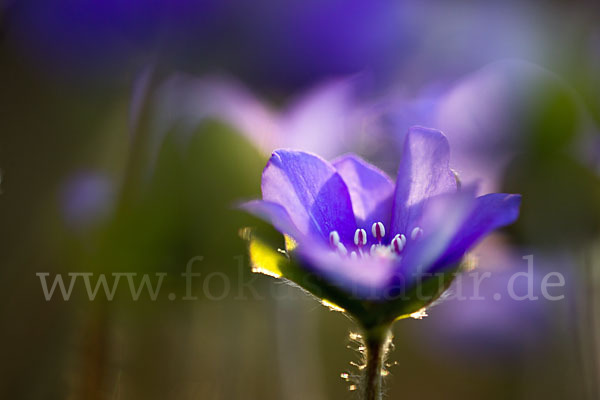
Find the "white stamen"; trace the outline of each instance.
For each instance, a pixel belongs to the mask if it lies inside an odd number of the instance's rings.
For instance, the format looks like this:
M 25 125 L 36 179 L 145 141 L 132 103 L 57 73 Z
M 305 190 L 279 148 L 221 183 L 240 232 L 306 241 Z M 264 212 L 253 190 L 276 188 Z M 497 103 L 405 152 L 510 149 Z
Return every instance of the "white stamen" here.
M 348 251 L 342 242 L 337 245 L 337 251 L 340 255 L 345 256 L 349 255 L 348 254 Z
M 330 231 L 329 237 L 330 245 L 334 248 L 336 248 L 340 242 L 340 237 L 337 231 L 332 231 L 331 233 Z
M 420 238 L 423 233 L 423 231 L 420 227 L 416 227 L 412 230 L 411 234 L 411 238 L 412 240 L 416 240 L 416 239 Z
M 337 244 L 337 250 L 340 255 L 345 256 L 348 254 L 346 247 L 345 247 L 341 242 Z
M 364 246 L 367 242 L 366 230 L 362 229 L 357 229 L 355 232 L 354 239 L 354 243 L 355 245 L 360 247 Z
M 378 245 L 374 244 L 370 247 L 370 255 L 374 255 L 377 250 Z
M 382 222 L 377 222 L 372 225 L 372 234 L 377 240 L 381 241 L 381 240 L 385 235 L 385 228 Z
M 350 258 L 353 260 L 356 260 L 358 257 L 356 252 L 354 251 L 353 250 L 350 254 Z
M 402 242 L 403 246 L 405 246 L 407 241 L 407 239 L 405 235 L 404 234 L 400 234 L 400 238 Z
M 403 249 L 405 244 L 401 237 L 401 235 L 397 234 L 392 241 L 391 244 L 393 251 L 399 254 L 401 253 Z

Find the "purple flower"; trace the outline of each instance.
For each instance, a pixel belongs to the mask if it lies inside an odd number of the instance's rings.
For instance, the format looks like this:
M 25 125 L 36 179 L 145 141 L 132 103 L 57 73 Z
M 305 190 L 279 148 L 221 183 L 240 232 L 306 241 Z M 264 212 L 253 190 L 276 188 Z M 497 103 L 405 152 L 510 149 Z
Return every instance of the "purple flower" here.
M 542 148 L 546 150 L 565 150 L 572 140 L 579 159 L 593 160 L 597 128 L 573 89 L 561 78 L 538 65 L 515 59 L 506 59 L 491 63 L 452 82 L 443 81 L 432 84 L 414 98 L 401 97 L 396 93 L 392 93 L 386 98 L 379 100 L 380 118 L 385 124 L 383 131 L 393 138 L 400 149 L 408 126 L 423 125 L 442 130 L 447 136 L 453 150 L 453 166 L 464 180 L 479 179 L 483 191 L 495 191 L 500 187 L 507 167 L 516 156 L 536 151 Z M 394 152 L 394 145 L 379 150 L 379 158 Z M 561 124 L 553 123 L 550 128 L 539 126 L 552 118 L 558 118 Z M 557 111 L 563 113 L 559 119 L 556 115 Z M 556 109 L 552 108 L 554 104 L 560 104 Z M 578 134 L 572 133 L 577 128 Z
M 185 0 L 110 0 L 94 1 L 66 0 L 52 3 L 35 0 L 13 2 L 7 22 L 8 37 L 32 64 L 70 80 L 81 77 L 93 84 L 90 78 L 96 78 L 103 82 L 110 82 L 131 72 L 147 59 L 148 55 L 156 52 L 161 42 L 170 44 L 169 48 L 175 47 L 182 37 L 194 38 L 197 46 L 207 38 L 211 20 L 221 15 L 219 2 L 208 0 L 201 1 Z
M 112 211 L 115 199 L 115 189 L 111 180 L 106 176 L 96 172 L 88 171 L 82 171 L 69 177 L 63 186 L 61 193 L 61 205 L 63 218 L 68 226 L 73 229 L 79 231 L 87 229 L 107 218 Z
M 487 363 L 504 359 L 528 350 L 534 350 L 543 343 L 551 326 L 552 301 L 546 300 L 540 290 L 545 273 L 560 267 L 564 273 L 563 266 L 570 261 L 557 254 L 548 257 L 542 256 L 536 252 L 535 259 L 536 268 L 527 269 L 528 261 L 522 258 L 522 252 L 515 251 L 500 241 L 488 240 L 470 252 L 474 257 L 484 259 L 471 274 L 466 274 L 457 280 L 457 285 L 449 289 L 450 296 L 436 309 L 436 318 L 429 319 L 424 326 L 420 325 L 413 335 L 424 341 L 424 347 L 430 350 L 431 357 L 437 357 L 441 354 L 452 356 L 458 355 Z M 509 289 L 519 297 L 532 293 L 538 300 L 518 299 L 511 295 Z M 476 285 L 475 279 L 488 275 Z M 543 270 L 536 265 L 543 265 Z
M 264 244 L 250 243 L 250 254 L 255 269 L 289 279 L 321 298 L 344 309 L 359 319 L 367 327 L 391 322 L 400 316 L 414 313 L 432 301 L 452 280 L 443 274 L 457 269 L 467 250 L 491 231 L 514 222 L 518 216 L 521 196 L 497 193 L 476 197 L 474 186 L 462 188 L 449 165 L 450 156 L 448 140 L 441 132 L 423 127 L 412 127 L 407 135 L 396 184 L 383 172 L 352 154 L 340 157 L 330 163 L 311 153 L 288 150 L 275 150 L 262 175 L 262 199 L 245 203 L 244 209 L 268 221 L 278 230 L 290 238 L 286 253 L 266 253 Z M 430 276 L 439 272 L 445 282 L 432 292 L 424 287 Z M 430 292 L 427 298 L 420 298 L 414 291 L 422 285 L 420 293 Z
M 33 65 L 40 65 L 68 79 L 78 76 L 89 79 L 95 77 L 112 80 L 125 74 L 155 54 L 164 67 L 192 71 L 205 70 L 228 71 L 264 87 L 291 89 L 305 87 L 328 77 L 358 72 L 368 67 L 387 75 L 408 55 L 412 35 L 406 22 L 411 16 L 402 3 L 392 1 L 376 2 L 365 0 L 337 0 L 329 2 L 297 0 L 290 1 L 264 0 L 245 2 L 206 0 L 103 0 L 99 1 L 65 0 L 51 3 L 37 0 L 19 0 L 12 3 L 7 24 L 8 37 Z
M 177 74 L 168 78 L 159 88 L 153 100 L 154 106 L 151 135 L 153 152 L 157 153 L 166 133 L 175 129 L 184 141 L 193 135 L 205 120 L 216 119 L 229 125 L 250 141 L 267 156 L 277 148 L 294 148 L 309 151 L 319 150 L 320 154 L 329 157 L 336 156 L 356 146 L 360 132 L 352 127 L 362 126 L 368 115 L 367 107 L 359 103 L 358 98 L 359 87 L 362 83 L 360 78 L 334 79 L 320 84 L 291 99 L 284 107 L 276 108 L 258 98 L 242 84 L 234 80 L 216 76 L 210 76 L 199 78 L 183 74 Z M 140 100 L 132 102 L 132 113 L 135 118 Z M 139 90 L 134 91 L 134 97 L 140 98 L 141 84 Z

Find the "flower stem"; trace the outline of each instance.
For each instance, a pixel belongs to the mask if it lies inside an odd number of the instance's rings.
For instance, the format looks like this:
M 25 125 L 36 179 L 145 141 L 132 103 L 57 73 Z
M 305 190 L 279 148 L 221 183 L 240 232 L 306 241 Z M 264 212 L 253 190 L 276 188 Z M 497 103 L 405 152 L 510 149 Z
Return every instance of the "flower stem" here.
M 390 338 L 390 330 L 389 326 L 368 330 L 364 335 L 365 355 L 365 372 L 363 385 L 364 393 L 363 400 L 382 400 L 383 382 L 382 375 L 385 359 Z

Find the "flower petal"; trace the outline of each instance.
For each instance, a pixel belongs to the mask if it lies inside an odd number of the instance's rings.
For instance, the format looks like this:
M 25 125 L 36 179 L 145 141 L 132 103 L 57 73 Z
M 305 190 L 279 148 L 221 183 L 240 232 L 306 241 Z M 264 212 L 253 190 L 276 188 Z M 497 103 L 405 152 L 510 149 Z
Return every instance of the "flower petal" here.
M 327 159 L 337 156 L 352 147 L 352 138 L 357 131 L 356 127 L 360 125 L 358 121 L 365 111 L 357 100 L 358 79 L 355 77 L 338 79 L 323 83 L 309 90 L 293 101 L 282 116 L 281 126 L 281 135 L 286 147 L 315 152 Z
M 476 186 L 470 186 L 458 192 L 439 195 L 429 199 L 429 203 L 422 216 L 420 223 L 424 233 L 421 238 L 415 240 L 409 238 L 400 263 L 400 271 L 404 281 L 410 282 L 424 274 L 434 273 L 433 267 L 437 265 L 442 256 L 452 242 L 474 208 L 476 200 L 475 196 Z
M 342 289 L 352 299 L 365 299 L 378 300 L 384 298 L 395 273 L 393 262 L 391 259 L 368 257 L 353 259 L 341 256 L 322 245 L 313 244 L 302 246 L 298 248 L 304 267 L 316 276 L 324 279 L 330 284 Z M 343 303 L 342 307 L 347 306 Z
M 297 240 L 301 240 L 304 235 L 294 224 L 285 208 L 278 204 L 272 202 L 261 200 L 253 200 L 239 205 L 240 208 L 264 220 L 274 226 L 279 231 L 284 234 L 288 234 Z
M 404 145 L 403 154 L 399 168 L 391 221 L 392 233 L 405 233 L 416 226 L 422 215 L 427 203 L 428 198 L 445 193 L 455 192 L 457 188 L 455 176 L 449 167 L 449 144 L 442 132 L 432 129 L 420 127 L 412 127 L 407 134 Z
M 434 268 L 440 268 L 441 265 L 455 262 L 463 257 L 464 253 L 479 240 L 492 231 L 499 228 L 513 223 L 518 218 L 521 200 L 521 196 L 516 194 L 494 193 L 478 197 L 472 210 L 466 220 L 452 240 L 444 254 L 439 260 Z
M 178 73 L 173 75 L 160 86 L 156 97 L 157 107 L 154 124 L 153 145 L 160 146 L 165 135 L 175 127 L 187 140 L 195 132 L 200 124 L 208 119 L 215 118 L 230 125 L 241 134 L 245 136 L 260 149 L 268 154 L 280 143 L 279 126 L 279 120 L 277 114 L 254 96 L 252 92 L 237 81 L 219 76 L 210 76 L 198 78 L 185 74 Z
M 393 181 L 382 171 L 353 154 L 347 154 L 331 162 L 345 182 L 348 188 L 352 202 L 352 207 L 359 227 L 368 229 L 373 222 L 383 222 L 388 229 L 391 215 L 391 208 L 393 199 L 394 185 Z
M 356 224 L 351 201 L 347 186 L 343 180 L 332 165 L 318 156 L 305 152 L 285 150 L 278 150 L 273 153 L 262 175 L 262 192 L 264 200 L 280 204 L 287 212 L 297 228 L 308 235 L 328 241 L 329 233 L 334 230 L 338 232 L 342 241 L 351 243 Z

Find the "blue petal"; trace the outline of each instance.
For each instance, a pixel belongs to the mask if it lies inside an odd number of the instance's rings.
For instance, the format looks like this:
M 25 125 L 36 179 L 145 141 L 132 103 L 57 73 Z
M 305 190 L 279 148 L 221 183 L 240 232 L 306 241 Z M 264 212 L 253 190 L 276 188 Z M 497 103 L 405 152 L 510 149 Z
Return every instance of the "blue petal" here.
M 513 223 L 518 219 L 521 200 L 521 196 L 516 194 L 495 193 L 477 197 L 474 207 L 464 223 L 454 237 L 444 254 L 439 260 L 435 268 L 441 268 L 445 265 L 458 261 L 463 257 L 464 253 L 486 235 L 494 230 Z
M 361 228 L 370 229 L 371 224 L 375 222 L 383 222 L 385 227 L 389 229 L 394 188 L 394 184 L 390 178 L 382 171 L 353 154 L 349 154 L 332 161 L 332 163 L 345 182 L 348 188 L 352 202 L 352 207 L 358 224 Z
M 475 194 L 476 186 L 471 186 L 458 192 L 436 196 L 428 200 L 429 204 L 423 213 L 420 223 L 423 233 L 421 238 L 414 240 L 407 235 L 408 241 L 399 265 L 399 272 L 405 282 L 410 282 L 424 273 L 434 273 L 433 268 L 442 257 L 472 212 L 476 201 Z
M 347 186 L 331 164 L 317 156 L 306 152 L 283 150 L 278 150 L 273 153 L 262 174 L 262 189 L 263 199 L 281 205 L 287 212 L 291 220 L 300 232 L 328 241 L 329 233 L 335 230 L 339 233 L 341 240 L 350 244 L 356 227 L 356 222 L 352 209 L 352 205 Z
M 297 240 L 302 240 L 305 233 L 303 233 L 299 230 L 291 219 L 285 208 L 278 204 L 272 202 L 261 200 L 254 200 L 242 204 L 238 207 L 268 222 L 272 225 L 279 231 L 284 234 L 288 234 Z
M 420 127 L 412 127 L 407 134 L 404 145 L 403 153 L 399 168 L 392 215 L 392 233 L 407 233 L 417 225 L 427 204 L 428 198 L 445 193 L 456 192 L 457 186 L 455 177 L 449 166 L 449 159 L 450 155 L 448 141 L 441 131 Z
M 311 272 L 345 291 L 354 298 L 377 300 L 383 299 L 388 293 L 390 283 L 394 281 L 394 262 L 390 259 L 367 257 L 352 259 L 348 257 L 342 257 L 325 246 L 314 244 L 299 247 L 298 250 L 306 268 Z

